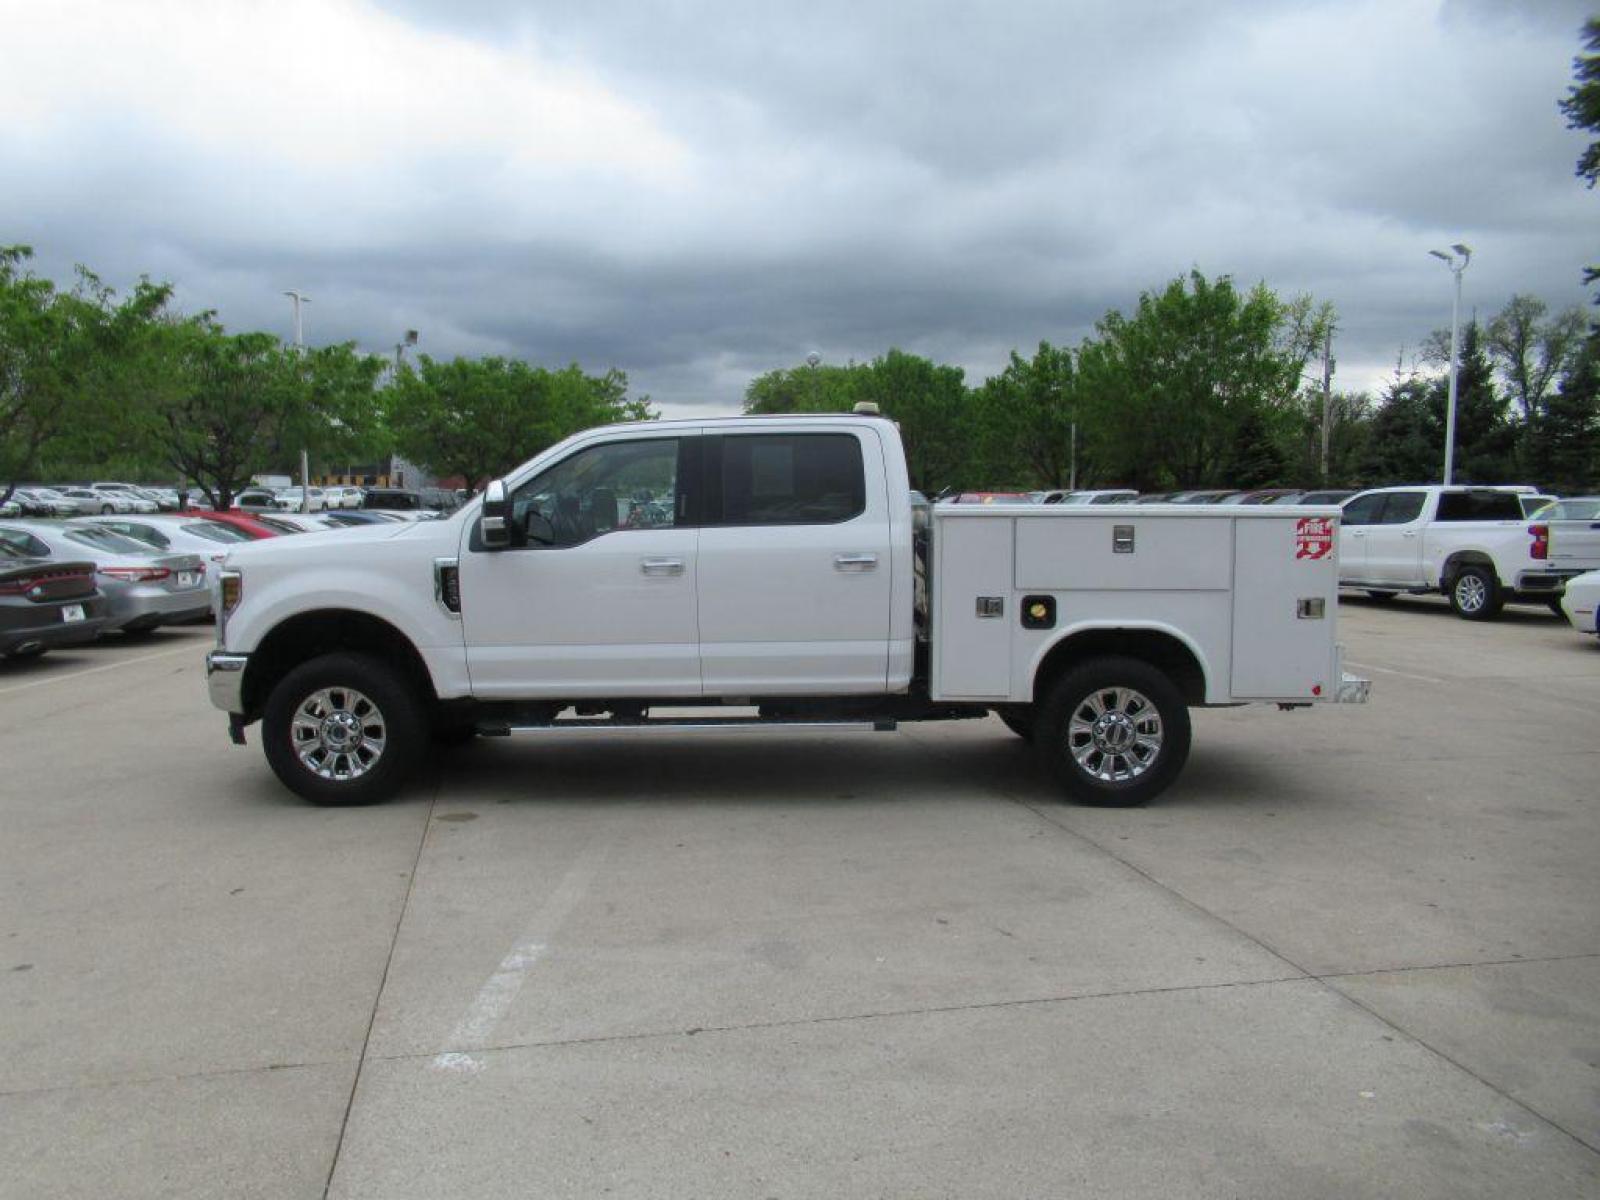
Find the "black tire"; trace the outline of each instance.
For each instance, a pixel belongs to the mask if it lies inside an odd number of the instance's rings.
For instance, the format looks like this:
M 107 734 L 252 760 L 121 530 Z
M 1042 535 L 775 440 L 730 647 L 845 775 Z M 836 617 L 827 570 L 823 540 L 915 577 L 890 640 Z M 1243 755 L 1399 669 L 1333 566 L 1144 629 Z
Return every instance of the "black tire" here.
M 1468 564 L 1461 567 L 1449 581 L 1448 596 L 1451 609 L 1462 619 L 1482 621 L 1493 619 L 1499 614 L 1505 602 L 1503 593 L 1492 569 L 1478 564 Z
M 1397 597 L 1398 593 L 1392 591 L 1376 590 L 1368 589 L 1366 593 L 1371 600 L 1382 603 L 1392 601 Z
M 387 800 L 406 783 L 426 747 L 429 731 L 423 706 L 415 685 L 404 675 L 378 659 L 360 654 L 333 653 L 310 660 L 291 670 L 273 689 L 264 710 L 262 729 L 263 749 L 274 772 L 285 785 L 302 797 L 320 805 L 361 805 Z M 321 732 L 310 732 L 305 724 L 297 734 L 294 720 L 302 710 L 309 719 L 321 716 Z M 380 737 L 377 753 L 372 753 L 373 742 Z
M 1032 710 L 1009 709 L 1007 710 L 996 710 L 995 714 L 1009 730 L 1025 741 L 1031 742 L 1034 736 L 1035 716 Z
M 108 504 L 101 506 L 100 511 L 101 515 L 112 515 L 114 511 L 114 507 Z
M 1053 685 L 1036 713 L 1034 746 L 1042 767 L 1078 802 L 1100 806 L 1130 806 L 1144 803 L 1161 793 L 1180 772 L 1190 750 L 1191 728 L 1187 706 L 1180 690 L 1165 673 L 1143 660 L 1119 656 L 1091 659 L 1067 671 Z

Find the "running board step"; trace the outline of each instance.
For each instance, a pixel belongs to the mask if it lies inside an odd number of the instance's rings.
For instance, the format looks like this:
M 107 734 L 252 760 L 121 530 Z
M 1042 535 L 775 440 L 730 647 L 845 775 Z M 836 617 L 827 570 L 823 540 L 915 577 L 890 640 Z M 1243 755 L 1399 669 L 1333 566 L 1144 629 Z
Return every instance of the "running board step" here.
M 743 718 L 671 718 L 619 721 L 608 719 L 564 719 L 542 724 L 512 724 L 505 722 L 480 722 L 474 727 L 481 736 L 503 736 L 531 734 L 553 735 L 594 733 L 617 734 L 659 731 L 713 733 L 778 730 L 832 733 L 859 732 L 895 732 L 898 722 L 892 719 L 847 720 L 769 719 L 747 717 Z

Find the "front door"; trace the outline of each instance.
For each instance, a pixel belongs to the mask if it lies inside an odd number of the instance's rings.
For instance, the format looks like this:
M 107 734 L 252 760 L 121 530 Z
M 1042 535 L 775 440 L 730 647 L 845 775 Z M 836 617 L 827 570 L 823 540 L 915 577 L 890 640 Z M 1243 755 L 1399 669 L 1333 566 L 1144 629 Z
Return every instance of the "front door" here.
M 1387 493 L 1384 505 L 1366 540 L 1367 565 L 1365 575 L 1368 580 L 1405 586 L 1416 586 L 1423 583 L 1422 558 L 1422 516 L 1427 494 L 1421 491 L 1399 491 Z
M 1339 567 L 1341 580 L 1366 581 L 1368 564 L 1367 544 L 1369 536 L 1381 511 L 1385 497 L 1384 493 L 1371 493 L 1358 496 L 1348 501 L 1343 507 L 1339 528 Z
M 512 546 L 489 551 L 472 535 L 460 555 L 461 610 L 473 694 L 480 698 L 554 698 L 691 697 L 701 695 L 697 638 L 697 563 L 699 530 L 690 522 L 689 491 L 698 439 L 652 436 L 647 433 L 584 446 L 515 488 L 512 494 Z

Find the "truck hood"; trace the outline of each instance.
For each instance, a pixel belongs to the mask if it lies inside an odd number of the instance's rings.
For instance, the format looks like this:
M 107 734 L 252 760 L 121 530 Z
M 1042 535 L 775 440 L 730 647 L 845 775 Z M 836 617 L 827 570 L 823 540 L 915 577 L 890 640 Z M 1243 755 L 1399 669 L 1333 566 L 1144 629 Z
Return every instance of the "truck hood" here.
M 282 568 L 300 564 L 311 565 L 371 551 L 376 545 L 401 539 L 434 541 L 454 547 L 460 535 L 455 522 L 416 522 L 401 524 L 371 525 L 266 538 L 257 541 L 232 545 L 224 561 L 224 568 L 247 568 L 254 563 Z

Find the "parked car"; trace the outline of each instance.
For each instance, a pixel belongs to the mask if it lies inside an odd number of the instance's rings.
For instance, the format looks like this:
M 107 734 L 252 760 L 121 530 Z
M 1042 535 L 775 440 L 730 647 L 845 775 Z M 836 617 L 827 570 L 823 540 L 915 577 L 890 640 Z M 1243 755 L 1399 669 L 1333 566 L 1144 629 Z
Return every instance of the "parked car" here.
M 277 507 L 275 503 L 276 493 L 273 489 L 259 488 L 249 488 L 234 496 L 233 507 L 247 511 L 272 510 Z
M 132 518 L 105 517 L 85 518 L 83 523 L 105 527 L 142 543 L 158 552 L 188 553 L 200 555 L 209 563 L 220 563 L 231 546 L 259 539 L 232 525 L 214 520 L 173 514 Z
M 324 519 L 332 525 L 347 527 L 380 524 L 390 524 L 404 519 L 401 514 L 368 510 L 346 511 L 334 511 L 324 514 Z
M 53 561 L 28 555 L 0 540 L 0 658 L 11 660 L 35 657 L 53 648 L 90 642 L 99 636 L 106 622 L 106 600 L 96 586 L 95 564 L 78 560 Z
M 296 486 L 279 490 L 273 498 L 272 508 L 279 511 L 290 512 L 319 512 L 325 510 L 326 504 L 323 489 L 316 487 L 304 489 Z
M 1274 504 L 1289 504 L 1321 506 L 1339 505 L 1357 493 L 1354 489 L 1325 489 L 1302 492 L 1295 496 L 1276 499 L 1268 502 Z
M 12 499 L 17 502 L 20 508 L 20 515 L 27 517 L 46 517 L 72 515 L 77 511 L 76 503 L 65 498 L 57 496 L 42 488 L 16 488 Z
M 84 488 L 66 487 L 60 488 L 38 487 L 30 489 L 34 494 L 46 497 L 57 509 L 56 515 L 68 516 L 96 513 L 111 513 L 128 510 L 127 503 L 109 495 L 104 496 Z
M 1054 490 L 1043 493 L 1039 503 L 1048 504 L 1062 504 L 1070 506 L 1124 503 L 1134 503 L 1139 494 L 1131 489 L 1094 489 L 1090 490 L 1066 491 Z
M 323 489 L 326 508 L 330 510 L 341 509 L 359 509 L 363 505 L 364 493 L 361 487 L 353 485 L 332 485 Z
M 1233 504 L 1260 505 L 1281 502 L 1298 502 L 1298 498 L 1304 494 L 1303 489 L 1285 488 L 1270 488 L 1243 492 L 1225 499 L 1222 503 Z
M 1550 560 L 1548 530 L 1523 518 L 1518 496 L 1525 488 L 1420 485 L 1376 489 L 1360 493 L 1345 503 L 1338 533 L 1341 587 L 1364 589 L 1376 599 L 1389 599 L 1401 593 L 1444 593 L 1459 617 L 1475 620 L 1492 619 L 1509 599 L 1556 605 L 1564 580 L 1600 565 L 1575 561 L 1556 564 Z
M 11 518 L 23 516 L 23 508 L 21 502 L 15 496 L 0 503 L 0 518 Z
M 1559 500 L 1540 509 L 1529 528 L 1536 540 L 1535 557 L 1539 556 L 1539 538 L 1542 529 L 1544 557 L 1551 567 L 1559 571 L 1600 569 L 1600 497 L 1590 496 Z
M 154 513 L 160 511 L 159 503 L 136 486 L 131 484 L 115 482 L 101 482 L 89 485 L 89 490 L 104 495 L 119 497 L 128 503 L 130 511 L 140 513 Z
M 1167 498 L 1166 503 L 1179 504 L 1210 504 L 1223 503 L 1228 497 L 1238 494 L 1232 489 L 1210 489 L 1208 490 L 1196 490 L 1177 493 Z
M 1031 502 L 1028 494 L 1016 492 L 961 492 L 940 502 L 955 504 L 1023 504 Z
M 1519 499 L 1524 516 L 1532 516 L 1556 501 L 1560 498 L 1550 494 L 1529 492 L 1520 494 Z
M 1170 498 L 1177 493 L 1165 492 L 1139 494 L 1134 503 L 1143 505 L 1169 502 Z
M 1567 582 L 1562 601 L 1562 610 L 1575 629 L 1583 633 L 1592 634 L 1600 633 L 1597 623 L 1597 616 L 1600 612 L 1600 569 L 1580 575 Z
M 227 525 L 255 538 L 277 536 L 280 531 L 266 522 L 266 512 L 248 512 L 237 510 L 186 510 L 175 515 L 183 517 Z
M 195 554 L 163 554 L 142 543 L 94 523 L 46 524 L 31 522 L 0 524 L 0 539 L 30 557 L 55 561 L 86 559 L 94 564 L 97 583 L 106 600 L 106 627 L 134 634 L 149 632 L 162 625 L 207 617 L 212 610 L 204 560 Z

